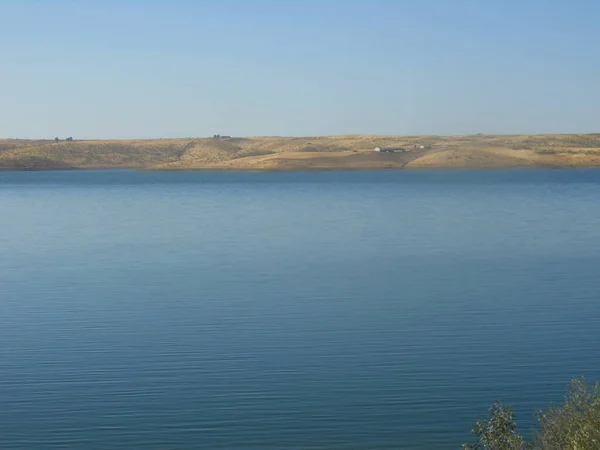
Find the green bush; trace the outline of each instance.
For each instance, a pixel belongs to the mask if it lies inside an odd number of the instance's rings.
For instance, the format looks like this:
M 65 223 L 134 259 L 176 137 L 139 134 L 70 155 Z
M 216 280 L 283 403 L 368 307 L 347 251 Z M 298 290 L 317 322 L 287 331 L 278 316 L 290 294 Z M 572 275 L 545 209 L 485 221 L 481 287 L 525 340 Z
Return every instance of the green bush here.
M 593 387 L 586 383 L 584 379 L 572 380 L 569 391 L 562 406 L 549 408 L 539 413 L 538 417 L 540 428 L 537 438 L 537 447 L 542 450 L 600 450 L 600 386 L 597 382 Z
M 563 405 L 559 407 L 551 407 L 538 413 L 537 417 L 539 426 L 533 443 L 528 443 L 518 434 L 514 414 L 510 408 L 500 403 L 496 403 L 489 409 L 490 419 L 477 421 L 472 431 L 473 435 L 477 438 L 476 442 L 462 445 L 463 450 L 523 450 L 527 449 L 546 450 L 600 450 L 600 383 L 590 386 L 583 378 L 573 380 Z
M 486 420 L 480 420 L 475 423 L 472 433 L 477 438 L 477 442 L 470 444 L 463 444 L 462 450 L 523 450 L 532 448 L 530 444 L 526 443 L 522 436 L 517 433 L 517 427 L 512 410 L 508 407 L 500 403 L 496 403 L 489 409 L 490 415 L 490 419 Z

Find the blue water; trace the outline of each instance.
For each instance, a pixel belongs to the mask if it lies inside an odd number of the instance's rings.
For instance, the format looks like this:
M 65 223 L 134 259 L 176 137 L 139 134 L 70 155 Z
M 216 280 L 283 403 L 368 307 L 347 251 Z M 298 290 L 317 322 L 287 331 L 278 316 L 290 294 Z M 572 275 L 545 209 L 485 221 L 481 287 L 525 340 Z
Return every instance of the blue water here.
M 574 375 L 600 379 L 600 171 L 594 170 L 479 172 L 266 173 L 0 172 L 0 448 L 5 449 L 456 449 L 469 438 L 470 425 L 498 398 L 514 406 L 524 433 L 530 433 L 535 409 L 561 401 L 566 385 Z

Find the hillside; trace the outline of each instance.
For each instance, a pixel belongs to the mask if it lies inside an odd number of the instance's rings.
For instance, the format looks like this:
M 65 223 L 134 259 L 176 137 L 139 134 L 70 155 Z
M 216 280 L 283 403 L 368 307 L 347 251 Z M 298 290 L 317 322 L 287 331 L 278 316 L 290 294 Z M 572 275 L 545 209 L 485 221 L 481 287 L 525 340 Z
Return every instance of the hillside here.
M 441 168 L 458 169 L 512 168 L 521 167 L 600 167 L 600 134 L 580 135 L 534 135 L 528 136 L 486 135 L 464 136 L 384 136 L 354 135 L 319 137 L 259 137 L 220 139 L 206 138 L 131 140 L 63 141 L 6 139 L 0 141 L 0 170 L 38 170 L 115 169 L 122 168 L 156 170 L 343 170 Z M 374 152 L 375 147 L 386 148 L 404 148 L 403 152 L 394 153 Z

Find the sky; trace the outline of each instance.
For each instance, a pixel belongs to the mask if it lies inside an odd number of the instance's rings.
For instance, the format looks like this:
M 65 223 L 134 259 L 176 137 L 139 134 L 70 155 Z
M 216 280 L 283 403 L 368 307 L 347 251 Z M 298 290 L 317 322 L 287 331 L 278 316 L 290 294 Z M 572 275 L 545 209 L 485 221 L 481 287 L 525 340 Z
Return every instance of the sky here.
M 46 1 L 0 0 L 0 138 L 155 138 L 210 136 L 217 134 L 237 136 L 367 134 L 422 135 L 573 133 L 600 133 L 600 0 L 214 0 L 210 1 L 96 0 Z

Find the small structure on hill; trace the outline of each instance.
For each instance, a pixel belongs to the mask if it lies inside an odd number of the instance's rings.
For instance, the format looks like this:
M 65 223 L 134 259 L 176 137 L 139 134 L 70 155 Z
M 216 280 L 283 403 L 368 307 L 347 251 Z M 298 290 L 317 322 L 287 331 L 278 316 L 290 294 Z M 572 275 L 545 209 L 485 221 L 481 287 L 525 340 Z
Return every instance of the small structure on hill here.
M 224 136 L 215 134 L 214 136 L 213 134 L 213 139 L 231 139 L 231 136 L 226 136 L 226 135 Z
M 408 151 L 407 149 L 398 147 L 399 148 L 383 148 L 377 147 L 373 150 L 376 152 L 389 153 L 402 153 Z

